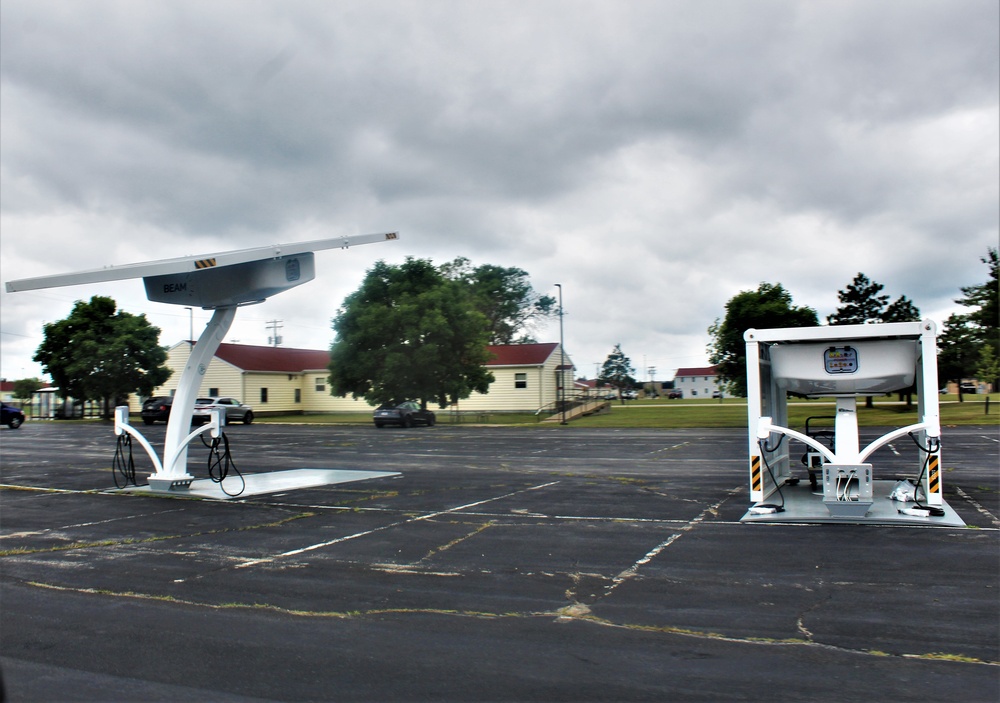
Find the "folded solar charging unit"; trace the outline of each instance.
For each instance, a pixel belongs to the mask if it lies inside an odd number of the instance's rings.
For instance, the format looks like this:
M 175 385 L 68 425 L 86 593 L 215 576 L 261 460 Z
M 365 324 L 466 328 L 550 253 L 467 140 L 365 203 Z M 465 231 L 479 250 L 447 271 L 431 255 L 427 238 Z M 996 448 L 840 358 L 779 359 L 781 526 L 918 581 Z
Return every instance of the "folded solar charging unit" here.
M 895 523 L 958 526 L 965 525 L 943 498 L 936 348 L 937 326 L 932 320 L 914 322 L 796 328 L 748 329 L 744 335 L 747 362 L 748 442 L 751 508 L 743 518 L 744 522 Z M 918 422 L 889 431 L 861 448 L 856 398 L 905 391 L 916 385 Z M 896 480 L 880 480 L 870 459 L 876 451 L 899 438 L 916 443 L 918 460 L 912 469 L 917 501 L 909 504 L 890 499 Z M 788 427 L 788 395 L 809 398 L 831 398 L 835 404 L 832 431 L 822 436 Z M 803 443 L 813 471 L 819 473 L 822 489 L 801 485 L 793 477 L 790 444 L 794 441 Z
M 262 302 L 269 297 L 312 280 L 315 276 L 314 251 L 346 248 L 363 244 L 397 240 L 398 232 L 349 236 L 237 250 L 222 253 L 133 264 L 6 282 L 6 291 L 13 292 L 142 278 L 150 301 L 215 310 L 213 316 L 191 352 L 175 393 L 168 421 L 162 461 L 140 431 L 129 424 L 127 405 L 116 409 L 115 435 L 127 434 L 139 442 L 151 459 L 155 470 L 149 479 L 149 489 L 156 491 L 187 490 L 195 478 L 187 472 L 187 451 L 189 443 L 204 433 L 218 437 L 225 420 L 216 413 L 208 424 L 192 431 L 191 424 L 194 406 L 203 376 L 232 323 L 238 307 Z

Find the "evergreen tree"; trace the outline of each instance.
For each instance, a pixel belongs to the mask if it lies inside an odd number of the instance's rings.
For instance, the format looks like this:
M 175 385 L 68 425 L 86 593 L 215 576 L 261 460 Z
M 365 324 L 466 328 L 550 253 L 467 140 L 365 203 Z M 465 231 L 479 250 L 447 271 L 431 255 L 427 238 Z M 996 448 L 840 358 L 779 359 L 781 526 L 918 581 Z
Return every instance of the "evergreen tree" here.
M 871 280 L 864 274 L 859 272 L 847 288 L 838 292 L 838 298 L 841 304 L 835 313 L 827 316 L 828 325 L 866 324 L 892 322 L 920 321 L 920 310 L 904 295 L 887 306 L 890 295 L 880 294 L 885 286 Z
M 620 344 L 617 343 L 603 364 L 598 381 L 616 388 L 621 398 L 621 391 L 626 388 L 634 387 L 636 383 L 634 376 L 635 370 L 629 358 L 622 352 Z
M 989 267 L 989 280 L 982 284 L 962 287 L 963 297 L 954 301 L 972 309 L 965 313 L 956 313 L 949 317 L 938 339 L 939 355 L 938 360 L 939 374 L 942 379 L 958 383 L 960 400 L 964 399 L 961 389 L 961 381 L 965 378 L 979 375 L 993 368 L 988 356 L 983 364 L 983 347 L 992 347 L 994 360 L 1000 357 L 1000 283 L 998 279 L 998 249 L 989 247 L 987 255 L 979 260 Z M 995 389 L 1000 379 L 980 376 L 979 380 L 993 383 Z
M 909 322 L 921 320 L 919 309 L 904 295 L 888 306 L 882 314 L 882 322 L 890 323 L 893 322 Z

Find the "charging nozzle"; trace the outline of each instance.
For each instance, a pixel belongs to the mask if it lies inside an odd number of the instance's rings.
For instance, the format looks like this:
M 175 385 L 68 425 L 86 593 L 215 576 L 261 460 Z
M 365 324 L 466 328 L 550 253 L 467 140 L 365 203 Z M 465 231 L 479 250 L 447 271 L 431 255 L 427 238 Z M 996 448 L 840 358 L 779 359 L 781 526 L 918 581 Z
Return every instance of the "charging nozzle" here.
M 772 418 L 768 416 L 763 416 L 759 418 L 756 437 L 760 440 L 765 440 L 769 438 L 771 433 Z

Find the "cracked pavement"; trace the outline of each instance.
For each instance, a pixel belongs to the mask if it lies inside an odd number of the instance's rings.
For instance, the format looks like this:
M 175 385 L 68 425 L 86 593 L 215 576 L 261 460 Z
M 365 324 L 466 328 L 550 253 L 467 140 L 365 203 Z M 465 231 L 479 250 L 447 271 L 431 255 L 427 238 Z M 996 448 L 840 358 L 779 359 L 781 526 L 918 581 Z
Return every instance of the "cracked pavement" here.
M 572 427 L 438 427 L 407 429 L 266 424 L 228 427 L 234 459 L 244 473 L 294 468 L 325 468 L 398 471 L 400 476 L 224 501 L 163 497 L 115 491 L 110 470 L 115 441 L 110 424 L 38 422 L 0 435 L 0 603 L 0 659 L 8 700 L 560 700 L 885 700 L 901 694 L 910 700 L 994 701 L 1000 698 L 1000 490 L 996 427 L 945 428 L 943 460 L 946 497 L 968 528 L 738 523 L 748 504 L 744 430 L 721 429 L 591 430 Z M 915 474 L 909 447 L 874 456 L 876 479 Z M 205 476 L 202 452 L 191 449 L 190 472 Z M 162 443 L 163 427 L 143 428 L 153 444 Z M 136 455 L 140 484 L 151 468 Z

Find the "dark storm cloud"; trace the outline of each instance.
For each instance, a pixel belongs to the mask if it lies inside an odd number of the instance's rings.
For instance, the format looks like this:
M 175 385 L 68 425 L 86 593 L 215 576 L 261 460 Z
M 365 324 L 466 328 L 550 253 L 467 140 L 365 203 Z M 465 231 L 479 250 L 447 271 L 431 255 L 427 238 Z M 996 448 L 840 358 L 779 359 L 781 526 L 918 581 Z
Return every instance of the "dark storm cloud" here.
M 729 297 L 764 280 L 781 283 L 824 316 L 836 306 L 836 293 L 860 270 L 930 312 L 945 311 L 961 286 L 981 280 L 978 259 L 997 236 L 998 7 L 992 0 L 868 2 L 824 1 L 422 2 L 57 2 L 6 0 L 0 7 L 0 163 L 4 280 L 100 265 L 345 233 L 400 229 L 405 236 L 394 249 L 319 260 L 329 273 L 301 290 L 268 302 L 264 317 L 310 315 L 301 327 L 328 330 L 328 318 L 373 260 L 411 254 L 441 262 L 459 256 L 528 270 L 539 290 L 561 281 L 574 308 L 570 350 L 586 365 L 621 341 L 627 352 L 702 363 L 706 329 Z M 299 346 L 325 346 L 329 331 L 301 338 Z M 4 295 L 5 321 L 19 319 Z

